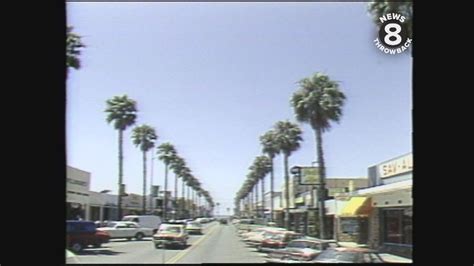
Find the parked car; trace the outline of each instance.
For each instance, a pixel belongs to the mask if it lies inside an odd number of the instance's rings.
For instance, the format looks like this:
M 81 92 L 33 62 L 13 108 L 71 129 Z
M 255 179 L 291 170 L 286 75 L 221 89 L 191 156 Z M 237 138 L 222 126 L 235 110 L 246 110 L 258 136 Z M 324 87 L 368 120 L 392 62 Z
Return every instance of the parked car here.
M 198 222 L 202 224 L 210 222 L 211 221 L 207 218 L 203 217 L 199 218 L 198 218 L 194 221 Z
M 123 217 L 122 221 L 136 222 L 137 223 L 142 227 L 147 228 L 151 228 L 154 230 L 153 233 L 157 233 L 156 232 L 162 223 L 162 221 L 161 217 L 154 215 L 129 215 Z
M 107 232 L 110 236 L 110 238 L 126 238 L 130 241 L 133 237 L 137 240 L 141 240 L 145 237 L 149 237 L 153 236 L 153 229 L 149 228 L 141 227 L 138 223 L 132 222 L 116 221 L 118 222 L 111 222 L 105 227 L 96 228 L 98 231 L 102 231 Z
M 376 251 L 370 249 L 364 248 L 357 248 L 340 247 L 336 248 L 331 248 L 326 250 L 319 254 L 316 258 L 311 261 L 311 263 L 386 263 Z
M 287 231 L 287 230 L 283 228 L 267 227 L 262 227 L 258 228 L 253 231 L 247 233 L 243 233 L 242 236 L 242 240 L 245 242 L 255 242 L 255 240 L 259 240 L 256 242 L 260 243 L 260 241 L 264 239 L 263 236 L 265 233 L 275 231 Z
M 110 236 L 107 232 L 98 231 L 94 222 L 90 221 L 81 221 L 71 220 L 66 222 L 66 247 L 71 249 L 74 252 L 78 252 L 87 247 L 91 245 L 95 247 L 100 247 L 104 243 L 109 242 Z
M 202 233 L 202 225 L 200 223 L 196 222 L 188 222 L 186 225 L 186 230 L 187 230 L 189 234 L 197 234 L 201 235 Z
M 314 259 L 318 255 L 324 250 L 331 247 L 337 247 L 338 245 L 335 240 L 323 240 L 315 238 L 306 237 L 299 239 L 293 240 L 289 242 L 286 248 L 282 249 L 277 249 L 269 253 L 267 262 L 277 262 L 271 260 L 287 260 L 308 261 Z
M 260 245 L 263 240 L 268 238 L 274 235 L 274 233 L 279 232 L 286 232 L 286 229 L 277 228 L 273 228 L 267 227 L 260 233 L 252 235 L 244 240 L 246 243 L 248 245 L 256 247 Z
M 185 225 L 179 224 L 162 224 L 156 234 L 153 235 L 153 243 L 155 248 L 164 247 L 171 245 L 178 245 L 185 249 L 187 245 L 188 234 Z
M 300 233 L 299 233 L 291 231 L 284 231 L 280 232 L 275 232 L 271 234 L 266 238 L 257 246 L 257 250 L 261 252 L 270 252 L 275 250 L 276 249 L 281 249 L 286 247 L 290 241 L 301 238 L 304 236 Z

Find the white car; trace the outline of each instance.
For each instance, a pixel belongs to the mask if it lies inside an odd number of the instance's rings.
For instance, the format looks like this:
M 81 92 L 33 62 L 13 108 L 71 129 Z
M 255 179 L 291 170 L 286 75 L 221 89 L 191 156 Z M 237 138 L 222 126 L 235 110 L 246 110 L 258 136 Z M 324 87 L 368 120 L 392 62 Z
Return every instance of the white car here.
M 140 227 L 136 222 L 130 222 L 118 221 L 116 222 L 109 222 L 106 227 L 100 227 L 96 230 L 104 231 L 110 234 L 110 238 L 127 238 L 129 241 L 133 238 L 140 241 L 144 237 L 153 237 L 153 228 L 148 228 Z

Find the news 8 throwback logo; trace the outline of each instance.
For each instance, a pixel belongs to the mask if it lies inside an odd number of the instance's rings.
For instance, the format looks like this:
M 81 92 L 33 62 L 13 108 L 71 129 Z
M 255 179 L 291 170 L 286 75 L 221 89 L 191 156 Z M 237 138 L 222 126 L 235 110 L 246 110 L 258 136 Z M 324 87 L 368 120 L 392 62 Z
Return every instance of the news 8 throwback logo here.
M 380 22 L 382 23 L 380 27 L 378 37 L 374 41 L 375 46 L 380 50 L 386 54 L 398 54 L 402 53 L 409 48 L 409 47 L 413 40 L 408 37 L 408 32 L 406 23 L 404 23 L 406 19 L 403 15 L 396 13 L 389 13 L 379 18 Z

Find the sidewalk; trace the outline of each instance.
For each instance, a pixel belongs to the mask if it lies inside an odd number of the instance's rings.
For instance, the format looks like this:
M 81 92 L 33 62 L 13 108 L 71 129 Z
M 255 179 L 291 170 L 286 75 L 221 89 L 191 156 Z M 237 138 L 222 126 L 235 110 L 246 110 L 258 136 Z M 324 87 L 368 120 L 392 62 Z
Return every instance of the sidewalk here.
M 387 253 L 379 253 L 380 256 L 385 262 L 390 263 L 411 263 L 414 262 L 410 259 L 403 257 Z M 351 247 L 368 248 L 367 245 L 362 244 L 358 244 L 354 242 L 338 242 L 338 244 L 342 247 Z

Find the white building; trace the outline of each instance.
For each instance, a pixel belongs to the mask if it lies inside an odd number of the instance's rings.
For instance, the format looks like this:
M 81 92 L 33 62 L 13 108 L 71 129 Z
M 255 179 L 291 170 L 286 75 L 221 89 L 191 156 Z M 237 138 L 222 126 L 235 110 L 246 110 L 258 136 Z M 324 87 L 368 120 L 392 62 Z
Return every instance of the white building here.
M 89 202 L 90 198 L 89 193 L 91 173 L 69 166 L 67 166 L 66 181 L 66 189 L 67 215 L 66 219 L 76 219 L 79 217 L 82 219 L 89 220 Z

